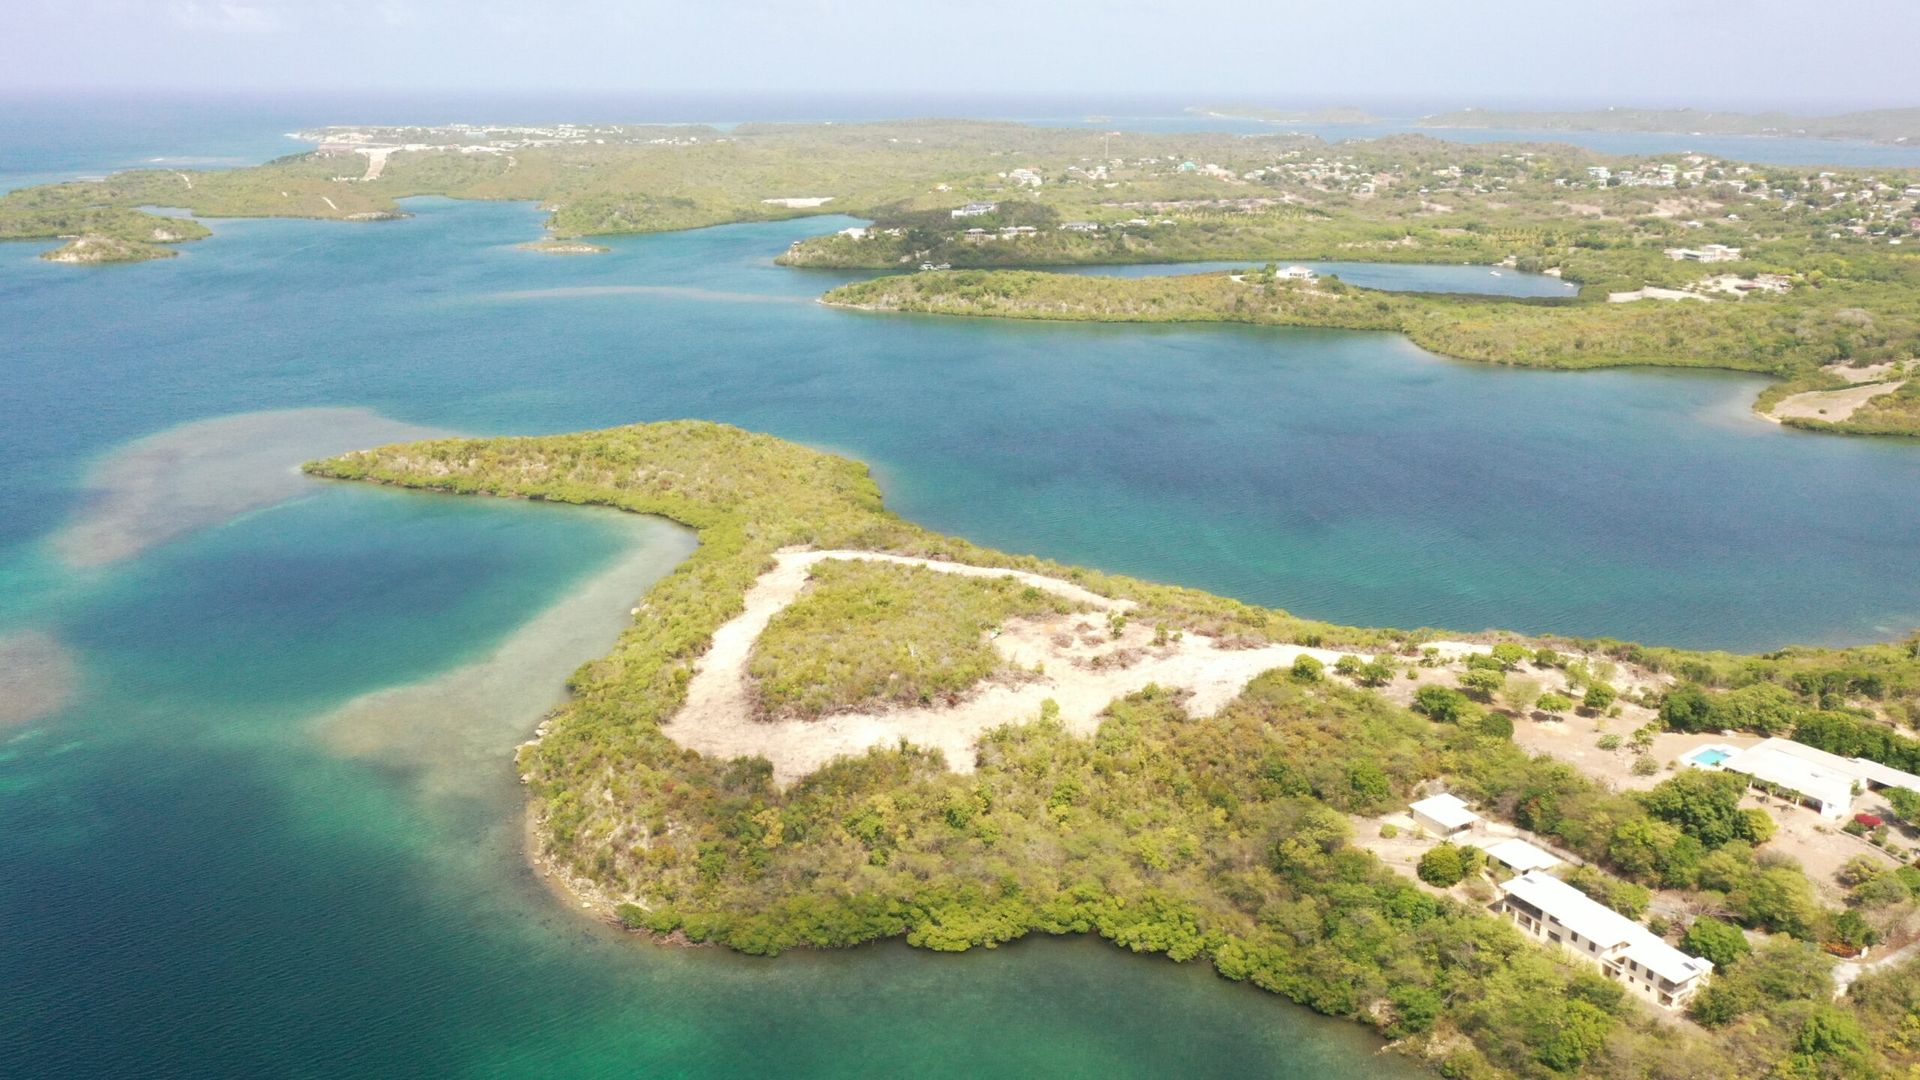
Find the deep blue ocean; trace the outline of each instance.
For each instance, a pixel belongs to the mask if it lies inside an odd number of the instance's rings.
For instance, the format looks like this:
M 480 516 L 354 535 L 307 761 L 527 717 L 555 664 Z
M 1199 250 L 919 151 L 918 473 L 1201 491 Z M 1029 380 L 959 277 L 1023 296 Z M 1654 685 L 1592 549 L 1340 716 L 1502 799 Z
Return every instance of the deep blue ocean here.
M 1920 444 L 1786 432 L 1747 414 L 1759 380 L 1707 372 L 1520 372 L 1441 360 L 1392 335 L 1273 329 L 1042 325 L 857 314 L 811 303 L 843 275 L 778 269 L 770 260 L 795 238 L 847 224 L 834 218 L 611 240 L 608 256 L 554 259 L 512 247 L 540 233 L 533 206 L 422 199 L 397 223 L 222 221 L 177 259 L 126 267 L 54 267 L 30 244 L 0 244 L 0 994 L 0 1074 L 11 1076 L 1380 1076 L 1400 1071 L 1360 1032 L 1195 970 L 1081 941 L 1040 941 L 954 958 L 890 946 L 767 961 L 639 944 L 566 910 L 522 863 L 512 755 L 573 667 L 608 647 L 633 597 L 689 550 L 681 530 L 601 512 L 393 492 L 301 480 L 288 470 L 302 456 L 430 428 L 482 434 L 554 432 L 673 417 L 722 419 L 868 460 L 895 510 L 986 545 L 1200 587 L 1345 623 L 1566 632 L 1735 649 L 1890 638 L 1920 623 Z M 405 116 L 397 104 L 153 102 L 141 105 L 0 103 L 0 184 L 38 182 L 151 162 L 238 164 L 298 149 L 283 132 L 331 120 L 459 119 L 472 101 Z M 1476 268 L 1370 268 L 1376 285 L 1539 293 L 1558 284 Z

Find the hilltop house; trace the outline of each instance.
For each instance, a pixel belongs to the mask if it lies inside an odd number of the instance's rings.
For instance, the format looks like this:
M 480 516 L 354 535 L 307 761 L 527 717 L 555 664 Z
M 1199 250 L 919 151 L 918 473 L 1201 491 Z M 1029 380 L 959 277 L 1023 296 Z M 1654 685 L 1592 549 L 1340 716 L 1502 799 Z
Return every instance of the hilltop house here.
M 1504 882 L 1496 910 L 1508 915 L 1522 930 L 1599 965 L 1604 973 L 1640 996 L 1665 1009 L 1676 1010 L 1684 1006 L 1705 983 L 1713 968 L 1712 962 L 1684 954 L 1638 923 L 1587 897 L 1577 889 L 1537 869 Z
M 952 218 L 959 219 L 985 215 L 994 212 L 997 208 L 997 204 L 993 202 L 971 202 L 951 211 Z
M 1719 244 L 1708 244 L 1698 248 L 1673 248 L 1665 249 L 1664 253 L 1670 259 L 1677 261 L 1694 261 L 1706 263 L 1737 261 L 1742 258 L 1742 249 Z

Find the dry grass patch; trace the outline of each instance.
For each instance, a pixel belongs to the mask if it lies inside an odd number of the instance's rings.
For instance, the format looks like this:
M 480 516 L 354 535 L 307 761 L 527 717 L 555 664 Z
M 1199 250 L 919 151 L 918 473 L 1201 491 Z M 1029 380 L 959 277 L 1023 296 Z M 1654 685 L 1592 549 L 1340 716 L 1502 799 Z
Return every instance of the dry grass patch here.
M 916 566 L 858 560 L 816 563 L 806 590 L 794 603 L 774 617 L 754 647 L 748 667 L 756 710 L 764 718 L 809 718 L 857 709 L 950 703 L 988 679 L 1018 674 L 991 642 L 990 634 L 1009 618 L 1066 614 L 1085 610 L 1085 606 L 1010 578 L 967 577 Z

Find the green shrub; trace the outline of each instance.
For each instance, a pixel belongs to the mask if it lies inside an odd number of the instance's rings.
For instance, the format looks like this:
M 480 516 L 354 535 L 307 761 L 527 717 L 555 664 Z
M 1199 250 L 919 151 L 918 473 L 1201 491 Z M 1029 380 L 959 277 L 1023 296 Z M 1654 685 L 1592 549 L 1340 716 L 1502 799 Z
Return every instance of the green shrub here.
M 1707 959 L 1715 965 L 1716 973 L 1722 976 L 1737 962 L 1751 953 L 1751 946 L 1743 931 L 1736 926 L 1705 915 L 1694 919 L 1683 936 L 1680 947 L 1689 954 Z
M 1471 708 L 1468 698 L 1458 690 L 1439 686 L 1430 685 L 1421 687 L 1415 694 L 1412 707 L 1417 712 L 1424 714 L 1434 721 L 1444 723 L 1458 723 Z
M 1450 887 L 1457 884 L 1465 878 L 1468 871 L 1460 849 L 1449 842 L 1441 842 L 1424 853 L 1418 863 L 1417 872 L 1421 880 L 1438 887 Z

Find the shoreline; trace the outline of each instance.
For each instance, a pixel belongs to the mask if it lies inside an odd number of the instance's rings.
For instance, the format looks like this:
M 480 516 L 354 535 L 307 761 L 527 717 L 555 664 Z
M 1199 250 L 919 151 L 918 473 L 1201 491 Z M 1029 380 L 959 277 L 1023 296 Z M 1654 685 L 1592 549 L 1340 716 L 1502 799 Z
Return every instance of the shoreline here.
M 1263 321 L 1244 318 L 1188 319 L 1149 319 L 1060 316 L 1041 313 L 1017 314 L 924 309 L 893 304 L 849 302 L 832 298 L 832 291 L 814 299 L 816 304 L 833 309 L 887 316 L 917 316 L 1039 324 L 1123 326 L 1196 326 L 1217 325 L 1272 329 L 1327 330 L 1354 333 L 1392 333 L 1439 359 L 1488 367 L 1571 374 L 1615 370 L 1684 371 L 1711 372 L 1773 380 L 1759 389 L 1746 408 L 1753 416 L 1776 425 L 1811 433 L 1854 437 L 1874 436 L 1904 439 L 1920 438 L 1920 431 L 1865 432 L 1842 426 L 1845 420 L 1827 424 L 1802 417 L 1778 417 L 1760 405 L 1770 390 L 1788 381 L 1773 373 L 1736 367 L 1699 364 L 1666 364 L 1647 361 L 1626 361 L 1575 366 L 1512 363 L 1454 354 L 1419 340 L 1416 335 L 1403 328 L 1363 327 Z M 1881 393 L 1900 389 L 1897 384 Z

